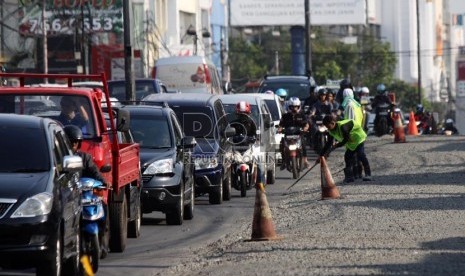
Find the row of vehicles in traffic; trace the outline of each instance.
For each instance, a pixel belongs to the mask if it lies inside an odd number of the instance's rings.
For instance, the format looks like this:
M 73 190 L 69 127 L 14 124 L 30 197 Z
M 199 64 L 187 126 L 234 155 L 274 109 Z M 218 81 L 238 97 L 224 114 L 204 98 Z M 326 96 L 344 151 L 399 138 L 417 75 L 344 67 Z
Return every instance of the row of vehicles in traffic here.
M 205 195 L 211 204 L 220 204 L 231 199 L 235 189 L 244 198 L 258 176 L 265 184 L 275 183 L 275 162 L 279 141 L 274 132 L 283 111 L 275 95 L 263 94 L 237 95 L 218 95 L 207 93 L 148 93 L 134 102 L 114 101 L 118 94 L 110 95 L 105 75 L 19 74 L 4 73 L 0 77 L 19 79 L 20 87 L 0 87 L 0 116 L 4 158 L 0 162 L 0 177 L 9 185 L 3 185 L 0 201 L 0 231 L 3 240 L 0 244 L 0 267 L 7 269 L 35 267 L 38 275 L 77 275 L 82 268 L 80 258 L 84 254 L 88 256 L 93 270 L 97 272 L 99 259 L 106 256 L 104 245 L 108 243 L 110 252 L 123 252 L 129 238 L 137 238 L 140 234 L 142 215 L 154 212 L 164 212 L 167 225 L 178 225 L 194 217 L 195 197 Z M 254 152 L 247 157 L 235 142 L 235 130 L 229 124 L 235 115 L 234 108 L 241 99 L 251 104 L 251 117 L 258 127 L 251 144 Z M 90 154 L 105 179 L 105 183 L 92 179 L 79 177 L 85 165 L 80 157 L 73 154 L 71 143 L 63 131 L 67 124 L 78 125 L 82 132 L 82 151 Z M 81 125 L 79 120 L 61 121 L 65 102 L 73 102 L 76 114 L 85 114 L 85 124 Z M 54 78 L 65 80 L 66 86 L 25 85 L 31 79 L 49 80 Z M 102 83 L 102 87 L 82 84 L 82 80 Z

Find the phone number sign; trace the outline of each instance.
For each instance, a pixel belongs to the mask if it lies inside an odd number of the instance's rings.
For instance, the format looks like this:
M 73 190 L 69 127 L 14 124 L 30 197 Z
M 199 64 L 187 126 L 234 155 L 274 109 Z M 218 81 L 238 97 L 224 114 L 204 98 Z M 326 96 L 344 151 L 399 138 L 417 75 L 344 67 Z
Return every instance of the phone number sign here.
M 113 5 L 98 7 L 92 5 L 84 4 L 81 6 L 56 6 L 56 3 L 51 3 L 46 6 L 46 10 L 44 16 L 44 21 L 42 21 L 42 11 L 40 6 L 36 5 L 26 5 L 21 8 L 24 15 L 19 24 L 19 30 L 22 35 L 36 35 L 43 34 L 44 27 L 48 34 L 73 34 L 77 32 L 121 32 L 123 28 L 123 13 L 122 6 L 120 1 L 116 1 Z

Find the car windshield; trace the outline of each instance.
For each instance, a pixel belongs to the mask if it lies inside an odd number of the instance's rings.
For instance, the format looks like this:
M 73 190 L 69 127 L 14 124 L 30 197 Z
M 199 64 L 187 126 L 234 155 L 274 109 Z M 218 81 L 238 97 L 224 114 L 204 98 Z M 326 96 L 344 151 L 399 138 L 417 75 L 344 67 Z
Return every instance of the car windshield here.
M 47 140 L 43 130 L 38 128 L 14 127 L 8 127 L 2 126 L 0 129 L 0 142 L 2 146 L 0 148 L 0 156 L 4 157 L 0 159 L 0 172 L 37 172 L 50 170 L 50 155 Z
M 215 138 L 216 129 L 215 116 L 211 108 L 206 106 L 203 107 L 199 106 L 190 106 L 170 105 L 170 106 L 176 114 L 180 122 L 182 128 L 186 136 L 193 136 L 196 138 L 208 138 L 212 139 Z
M 153 116 L 149 116 L 131 115 L 130 126 L 131 131 L 135 142 L 139 143 L 141 148 L 159 149 L 168 148 L 172 148 L 172 139 L 168 122 L 167 118 L 162 117 L 160 118 L 154 118 Z
M 26 95 L 0 95 L 0 113 L 7 113 L 24 114 L 50 118 L 56 120 L 64 126 L 67 125 L 75 125 L 81 128 L 85 139 L 95 138 L 95 127 L 89 101 L 87 97 L 74 95 L 46 95 L 48 96 Z
M 273 99 L 266 99 L 264 100 L 271 114 L 272 120 L 275 121 L 279 121 L 280 119 L 280 114 L 279 109 L 282 107 Z
M 309 83 L 301 82 L 279 81 L 281 82 L 265 82 L 260 89 L 260 92 L 264 93 L 262 92 L 269 90 L 275 91 L 281 88 L 286 90 L 288 95 L 287 98 L 293 97 L 297 97 L 301 99 L 306 99 L 309 95 Z
M 155 88 L 154 84 L 152 80 L 135 80 L 135 92 L 136 100 L 140 100 L 149 94 L 158 93 Z M 124 81 L 118 81 L 116 82 L 109 82 L 108 85 L 110 96 L 115 98 L 121 101 L 126 101 L 126 85 Z
M 231 122 L 237 119 L 236 110 L 236 104 L 223 104 L 225 112 L 226 112 L 228 120 L 228 122 Z M 251 109 L 251 117 L 257 126 L 259 126 L 258 121 L 259 123 L 259 111 L 257 105 L 250 105 Z

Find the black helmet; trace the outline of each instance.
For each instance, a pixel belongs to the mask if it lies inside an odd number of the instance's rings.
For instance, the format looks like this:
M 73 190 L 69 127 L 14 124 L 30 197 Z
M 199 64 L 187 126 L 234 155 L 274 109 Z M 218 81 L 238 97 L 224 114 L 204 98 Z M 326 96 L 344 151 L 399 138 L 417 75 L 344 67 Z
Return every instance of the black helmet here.
M 64 128 L 65 133 L 70 141 L 73 142 L 80 142 L 83 140 L 83 136 L 82 132 L 80 128 L 74 125 L 66 125 Z
M 347 79 L 343 79 L 340 83 L 340 89 L 351 88 L 352 90 L 352 85 L 350 81 Z
M 326 95 L 328 92 L 327 88 L 323 87 L 319 87 L 317 92 L 318 94 L 318 96 Z

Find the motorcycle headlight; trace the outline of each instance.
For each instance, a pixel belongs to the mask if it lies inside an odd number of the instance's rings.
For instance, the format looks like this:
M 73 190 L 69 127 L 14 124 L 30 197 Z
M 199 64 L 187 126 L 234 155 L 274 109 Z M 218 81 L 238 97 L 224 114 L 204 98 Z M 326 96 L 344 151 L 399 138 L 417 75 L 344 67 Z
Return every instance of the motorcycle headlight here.
M 203 157 L 195 158 L 194 162 L 196 171 L 197 170 L 204 169 L 208 169 L 217 167 L 219 163 L 218 157 L 210 156 L 212 157 Z
M 26 199 L 16 210 L 12 215 L 11 218 L 20 218 L 40 216 L 49 214 L 51 211 L 53 203 L 53 196 L 48 193 L 41 193 Z
M 143 175 L 152 175 L 159 174 L 172 173 L 173 171 L 173 163 L 172 159 L 161 159 L 163 160 L 158 160 L 150 164 L 143 173 Z

